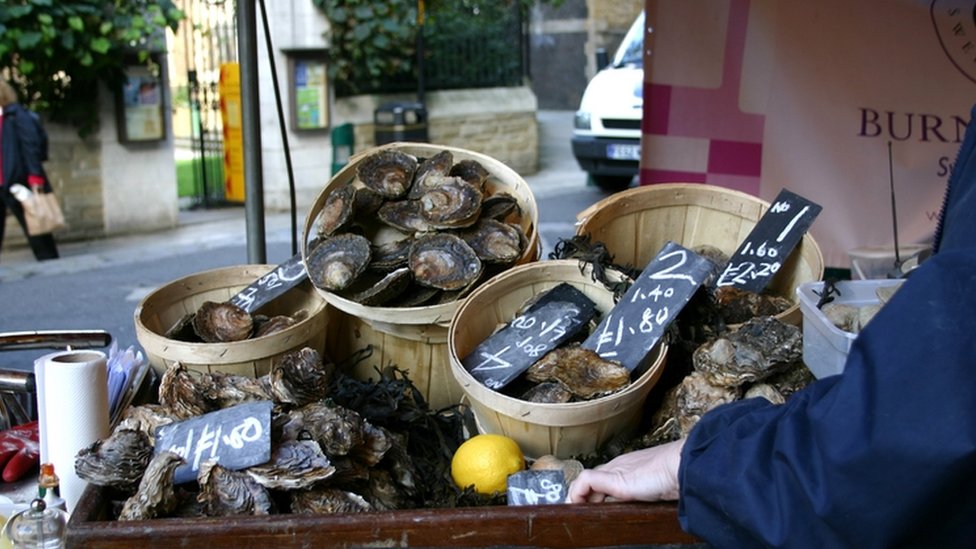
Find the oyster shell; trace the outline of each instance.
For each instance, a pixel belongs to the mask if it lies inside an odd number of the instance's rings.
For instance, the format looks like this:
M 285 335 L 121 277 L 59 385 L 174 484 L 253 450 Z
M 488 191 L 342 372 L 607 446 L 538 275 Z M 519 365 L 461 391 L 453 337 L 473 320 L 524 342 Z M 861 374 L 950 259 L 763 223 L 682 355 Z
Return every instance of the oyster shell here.
M 389 272 L 407 265 L 412 242 L 412 238 L 405 238 L 396 240 L 373 246 L 369 268 L 375 270 L 383 272 Z
M 630 372 L 624 367 L 616 363 L 605 360 L 592 350 L 583 348 L 577 344 L 563 346 L 549 352 L 526 371 L 526 377 L 533 382 L 556 381 L 563 385 L 576 396 L 583 399 L 589 399 L 611 394 L 626 388 L 630 383 Z
M 490 174 L 488 170 L 476 160 L 470 159 L 466 159 L 460 161 L 452 166 L 448 174 L 454 177 L 458 177 L 469 183 L 481 191 Z
M 330 363 L 326 364 L 319 353 L 311 347 L 305 347 L 299 350 L 290 352 L 283 355 L 278 363 L 269 374 L 269 380 L 270 392 L 276 402 L 302 406 L 321 399 L 327 396 L 329 387 L 335 374 L 335 366 Z
M 357 176 L 364 185 L 381 195 L 388 198 L 398 198 L 404 196 L 408 191 L 413 181 L 414 175 L 418 167 L 417 158 L 403 152 L 394 150 L 383 150 L 366 157 L 357 167 Z
M 450 171 L 453 163 L 453 154 L 447 150 L 443 150 L 421 162 L 415 174 L 413 183 L 408 193 L 408 198 L 415 199 L 420 198 L 425 192 L 441 183 Z
M 572 401 L 573 393 L 570 391 L 559 382 L 547 381 L 535 385 L 522 394 L 521 399 L 529 402 L 540 403 L 564 403 Z
M 424 193 L 419 200 L 421 217 L 432 227 L 443 229 L 467 227 L 475 223 L 479 217 L 483 198 L 482 192 L 473 185 L 459 178 L 454 177 L 447 180 Z
M 735 330 L 700 346 L 693 352 L 693 362 L 695 370 L 702 373 L 709 383 L 719 386 L 737 387 L 749 382 L 761 381 L 772 374 L 790 367 L 802 359 L 802 332 L 799 327 L 782 322 L 772 317 L 758 317 L 748 321 Z
M 368 512 L 373 510 L 372 506 L 362 497 L 354 493 L 334 488 L 322 488 L 313 490 L 291 492 L 291 512 L 298 514 L 323 514 Z
M 407 289 L 388 304 L 389 305 L 400 307 L 412 307 L 424 305 L 429 303 L 437 297 L 445 292 L 439 289 L 418 284 L 412 283 Z
M 75 458 L 75 471 L 78 477 L 98 486 L 109 486 L 130 493 L 136 490 L 153 456 L 153 449 L 151 438 L 141 430 L 125 429 L 117 429 L 105 439 L 97 441 L 78 452 Z
M 335 468 L 315 441 L 286 441 L 274 447 L 270 459 L 267 463 L 245 469 L 244 472 L 260 484 L 269 489 L 291 490 L 304 489 L 330 477 L 335 473 Z
M 323 401 L 318 401 L 288 413 L 292 420 L 282 434 L 281 441 L 309 438 L 319 443 L 324 453 L 331 458 L 348 455 L 356 447 L 364 443 L 365 422 L 359 414 L 342 406 L 330 405 Z
M 120 513 L 119 520 L 145 520 L 167 515 L 177 507 L 179 502 L 173 483 L 173 473 L 184 461 L 182 457 L 174 452 L 166 450 L 156 455 L 149 463 L 134 495 L 126 500 Z
M 246 473 L 227 469 L 221 466 L 214 459 L 201 464 L 197 477 L 200 489 L 197 499 L 203 506 L 204 513 L 208 516 L 260 515 L 268 515 L 275 509 L 268 490 Z
M 760 316 L 774 316 L 787 310 L 793 304 L 787 299 L 780 296 L 751 292 L 730 286 L 718 287 L 714 292 L 714 299 L 721 315 L 728 324 L 738 324 Z
M 650 433 L 645 437 L 645 444 L 649 446 L 671 441 L 687 436 L 704 413 L 718 406 L 739 399 L 739 391 L 734 387 L 722 387 L 713 385 L 699 372 L 691 372 L 679 384 L 668 391 L 661 405 L 652 417 Z
M 364 270 L 371 260 L 370 240 L 363 236 L 346 233 L 328 238 L 317 244 L 309 253 L 306 262 L 309 276 L 311 280 L 317 287 L 330 291 L 341 290 L 351 285 Z
M 413 279 L 411 271 L 408 267 L 404 266 L 388 273 L 377 281 L 369 281 L 365 288 L 360 291 L 348 294 L 348 299 L 367 306 L 379 306 L 385 304 L 405 291 L 410 285 Z
M 483 266 L 473 249 L 457 236 L 445 233 L 433 233 L 417 237 L 412 246 L 409 261 L 409 266 L 416 281 L 423 285 L 444 290 L 455 290 L 463 288 L 475 281 L 480 276 Z
M 280 332 L 298 323 L 300 321 L 294 317 L 286 315 L 277 315 L 259 323 L 254 331 L 254 338 L 262 337 L 268 335 Z
M 749 387 L 743 395 L 742 399 L 757 398 L 764 398 L 771 403 L 776 404 L 781 404 L 785 403 L 785 397 L 772 385 L 765 383 L 758 383 Z
M 377 214 L 379 220 L 388 225 L 406 233 L 423 232 L 432 230 L 431 226 L 421 214 L 420 210 L 421 208 L 419 200 L 400 200 L 386 202 L 378 209 Z
M 194 315 L 192 322 L 194 331 L 205 343 L 232 342 L 241 341 L 249 338 L 253 332 L 254 324 L 251 314 L 234 304 L 227 302 L 218 303 L 210 301 L 205 301 Z
M 379 463 L 392 446 L 394 441 L 391 434 L 386 430 L 381 427 L 374 426 L 368 422 L 364 422 L 363 433 L 363 443 L 351 449 L 351 456 L 370 467 L 373 467 Z
M 507 193 L 496 193 L 483 199 L 482 204 L 481 219 L 493 219 L 503 221 L 511 214 L 516 213 L 520 215 L 521 211 L 517 198 Z
M 165 371 L 160 381 L 158 392 L 159 402 L 173 413 L 176 417 L 183 419 L 204 414 L 216 409 L 216 404 L 205 396 L 211 391 L 208 385 L 210 378 L 204 378 L 200 375 L 189 371 L 181 363 L 176 362 Z
M 348 225 L 354 218 L 357 190 L 350 182 L 330 192 L 319 214 L 319 234 L 323 236 L 331 236 Z
M 580 461 L 573 459 L 562 459 L 550 454 L 539 456 L 530 466 L 530 470 L 559 470 L 563 472 L 566 485 L 571 483 L 584 469 L 583 465 Z
M 375 191 L 367 187 L 356 187 L 356 191 L 354 199 L 354 215 L 358 218 L 375 214 L 378 209 L 385 203 L 386 199 L 381 195 Z
M 215 403 L 216 407 L 222 409 L 242 403 L 263 400 L 270 400 L 272 397 L 270 389 L 264 382 L 266 378 L 256 378 L 216 372 L 201 376 L 201 387 L 206 391 L 205 396 L 207 401 Z
M 158 427 L 172 423 L 179 420 L 169 409 L 158 404 L 146 404 L 137 406 L 130 406 L 125 409 L 121 419 L 113 431 L 132 430 L 141 431 L 147 438 L 152 446 L 154 442 L 155 431 Z
M 481 260 L 487 263 L 511 264 L 518 260 L 523 250 L 522 246 L 525 239 L 520 230 L 514 226 L 491 219 L 482 219 L 471 228 L 460 232 L 459 236 L 473 249 Z

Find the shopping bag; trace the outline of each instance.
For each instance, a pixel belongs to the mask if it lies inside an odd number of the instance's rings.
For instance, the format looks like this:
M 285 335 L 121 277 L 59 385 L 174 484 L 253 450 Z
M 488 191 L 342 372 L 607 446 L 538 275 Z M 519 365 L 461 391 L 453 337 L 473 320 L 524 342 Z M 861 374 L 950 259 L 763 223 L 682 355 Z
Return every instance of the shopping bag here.
M 50 233 L 66 227 L 65 219 L 56 197 L 53 193 L 46 193 L 40 188 L 34 188 L 32 192 L 25 192 L 26 188 L 16 185 L 10 190 L 22 204 L 29 235 L 34 236 Z

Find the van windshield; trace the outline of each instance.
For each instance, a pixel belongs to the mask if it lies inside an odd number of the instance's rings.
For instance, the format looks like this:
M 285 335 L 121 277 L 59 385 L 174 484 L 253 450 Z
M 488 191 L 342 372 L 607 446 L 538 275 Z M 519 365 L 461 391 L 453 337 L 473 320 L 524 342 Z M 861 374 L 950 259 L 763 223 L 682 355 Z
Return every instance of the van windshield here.
M 623 41 L 617 50 L 614 57 L 613 66 L 616 67 L 631 66 L 642 67 L 643 56 L 644 13 L 642 11 L 630 28 L 625 36 Z

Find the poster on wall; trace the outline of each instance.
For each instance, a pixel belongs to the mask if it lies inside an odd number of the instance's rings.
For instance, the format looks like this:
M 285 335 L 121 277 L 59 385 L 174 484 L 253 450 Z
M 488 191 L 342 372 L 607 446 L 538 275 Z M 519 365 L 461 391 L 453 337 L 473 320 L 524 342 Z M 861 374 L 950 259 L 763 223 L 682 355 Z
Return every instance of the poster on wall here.
M 297 130 L 320 130 L 328 128 L 329 123 L 327 77 L 325 63 L 321 61 L 299 57 L 291 60 L 292 70 L 292 127 Z
M 865 249 L 889 250 L 894 257 L 894 243 L 916 250 L 931 241 L 949 174 L 976 96 L 975 66 L 970 50 L 976 30 L 972 16 L 976 0 L 822 0 L 645 0 L 649 32 L 645 49 L 644 118 L 642 125 L 641 185 L 674 181 L 706 183 L 743 191 L 771 202 L 785 186 L 824 207 L 810 231 L 822 251 L 827 267 L 850 268 L 852 254 Z
M 119 140 L 124 143 L 156 141 L 165 139 L 165 126 L 163 116 L 163 85 L 159 77 L 152 73 L 147 66 L 134 65 L 127 68 L 117 112 Z

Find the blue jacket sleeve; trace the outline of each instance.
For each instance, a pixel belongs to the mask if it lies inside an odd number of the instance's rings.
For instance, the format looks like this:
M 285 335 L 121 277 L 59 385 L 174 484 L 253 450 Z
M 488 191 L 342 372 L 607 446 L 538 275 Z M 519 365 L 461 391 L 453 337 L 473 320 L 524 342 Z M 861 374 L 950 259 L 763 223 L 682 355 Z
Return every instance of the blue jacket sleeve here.
M 947 250 L 922 264 L 854 342 L 843 374 L 816 381 L 779 407 L 758 399 L 735 402 L 708 412 L 692 431 L 685 445 L 679 475 L 681 486 L 679 517 L 684 529 L 720 547 L 780 546 L 801 547 L 885 547 L 911 545 L 946 546 L 976 539 L 976 327 L 976 249 Z

